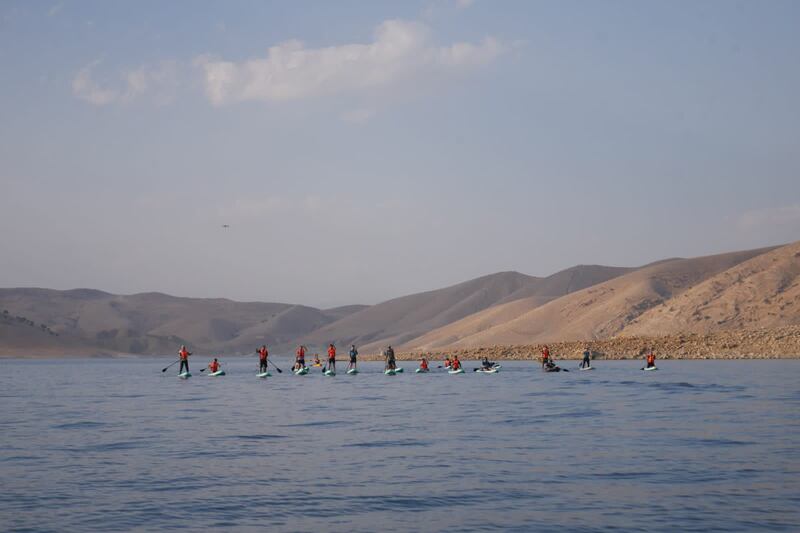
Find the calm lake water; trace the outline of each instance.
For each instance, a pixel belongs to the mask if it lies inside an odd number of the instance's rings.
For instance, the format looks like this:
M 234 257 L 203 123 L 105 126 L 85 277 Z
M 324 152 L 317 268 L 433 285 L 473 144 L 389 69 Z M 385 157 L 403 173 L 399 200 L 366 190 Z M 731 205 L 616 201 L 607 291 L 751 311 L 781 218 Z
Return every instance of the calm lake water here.
M 199 373 L 200 359 L 193 358 L 194 378 L 179 381 L 174 367 L 162 374 L 167 359 L 47 361 L 4 361 L 0 383 L 0 531 L 89 531 L 178 529 L 304 531 L 545 531 L 552 530 L 589 531 L 609 529 L 660 531 L 800 530 L 800 361 L 659 361 L 659 372 L 640 372 L 641 362 L 597 362 L 595 371 L 561 373 L 543 374 L 535 363 L 508 362 L 497 375 L 433 373 L 415 376 L 408 361 L 404 375 L 384 376 L 378 363 L 363 363 L 358 376 L 291 376 L 286 360 L 279 362 L 285 373 L 263 380 L 255 378 L 255 359 L 229 359 L 228 376 L 213 379 Z

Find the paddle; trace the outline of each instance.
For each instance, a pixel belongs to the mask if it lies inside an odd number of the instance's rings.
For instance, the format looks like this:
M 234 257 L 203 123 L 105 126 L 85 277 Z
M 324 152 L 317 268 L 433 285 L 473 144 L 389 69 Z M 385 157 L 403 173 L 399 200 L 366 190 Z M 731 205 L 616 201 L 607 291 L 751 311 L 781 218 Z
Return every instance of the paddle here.
M 174 362 L 166 367 L 162 369 L 162 373 L 169 369 L 169 368 L 173 366 L 177 363 L 180 362 L 180 359 Z
M 278 372 L 278 373 L 282 373 L 282 370 L 279 368 L 273 363 L 268 358 L 268 362 L 272 364 Z

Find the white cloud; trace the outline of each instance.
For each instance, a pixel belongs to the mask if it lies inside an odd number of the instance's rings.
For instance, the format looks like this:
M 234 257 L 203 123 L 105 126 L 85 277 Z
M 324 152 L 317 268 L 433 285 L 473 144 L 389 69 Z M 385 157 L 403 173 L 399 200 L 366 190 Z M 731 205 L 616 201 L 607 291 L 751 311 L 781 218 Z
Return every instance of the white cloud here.
M 306 215 L 323 212 L 330 206 L 339 204 L 340 200 L 332 197 L 326 198 L 315 195 L 310 195 L 302 197 L 291 197 L 275 195 L 274 196 L 252 197 L 239 198 L 221 207 L 217 211 L 219 216 L 224 219 L 259 218 L 274 215 L 284 215 L 292 213 L 302 213 Z
M 62 10 L 64 6 L 63 2 L 54 5 L 47 11 L 47 15 L 48 17 L 52 17 L 56 15 Z
M 744 213 L 739 219 L 739 226 L 743 229 L 749 230 L 758 229 L 769 227 L 792 226 L 796 225 L 800 226 L 800 204 L 795 204 L 791 205 L 775 207 L 749 211 Z
M 362 108 L 360 109 L 355 109 L 344 112 L 340 115 L 342 120 L 347 123 L 360 125 L 368 122 L 374 116 L 375 112 L 371 109 Z
M 437 73 L 475 67 L 488 63 L 504 51 L 504 47 L 495 39 L 489 38 L 477 44 L 463 42 L 441 47 L 434 45 L 428 27 L 420 23 L 389 19 L 376 28 L 374 41 L 367 44 L 349 44 L 319 48 L 308 48 L 300 41 L 288 41 L 269 48 L 267 57 L 235 62 L 204 56 L 196 58 L 194 64 L 202 69 L 207 97 L 215 105 L 252 100 L 277 102 L 301 99 L 384 86 L 425 71 Z
M 93 76 L 94 69 L 100 64 L 100 60 L 96 60 L 80 69 L 73 80 L 72 85 L 73 94 L 78 98 L 94 105 L 101 106 L 117 103 L 128 102 L 147 93 L 151 94 L 158 103 L 164 103 L 170 100 L 174 94 L 177 84 L 176 63 L 169 61 L 164 61 L 154 66 L 142 66 L 135 69 L 123 71 L 119 75 L 119 79 L 114 83 L 98 83 Z

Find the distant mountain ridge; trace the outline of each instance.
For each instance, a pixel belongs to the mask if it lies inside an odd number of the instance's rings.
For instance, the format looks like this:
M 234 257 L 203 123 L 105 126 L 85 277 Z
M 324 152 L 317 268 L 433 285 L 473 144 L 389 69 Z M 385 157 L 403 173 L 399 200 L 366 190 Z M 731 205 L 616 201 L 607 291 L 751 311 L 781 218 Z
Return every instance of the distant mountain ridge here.
M 388 344 L 407 350 L 523 344 L 561 340 L 587 340 L 629 335 L 662 335 L 680 332 L 710 333 L 736 328 L 776 327 L 800 324 L 800 242 L 782 246 L 688 259 L 670 259 L 635 268 L 579 265 L 542 278 L 514 272 L 499 272 L 440 289 L 396 298 L 372 306 L 350 305 L 326 310 L 284 303 L 240 302 L 225 299 L 183 298 L 155 292 L 121 296 L 92 289 L 57 290 L 33 288 L 0 289 L 0 356 L 54 355 L 155 354 L 173 353 L 180 344 L 188 344 L 196 353 L 247 354 L 266 343 L 274 353 L 290 352 L 300 342 L 319 352 L 331 341 L 344 349 L 353 342 L 364 353 L 374 352 Z

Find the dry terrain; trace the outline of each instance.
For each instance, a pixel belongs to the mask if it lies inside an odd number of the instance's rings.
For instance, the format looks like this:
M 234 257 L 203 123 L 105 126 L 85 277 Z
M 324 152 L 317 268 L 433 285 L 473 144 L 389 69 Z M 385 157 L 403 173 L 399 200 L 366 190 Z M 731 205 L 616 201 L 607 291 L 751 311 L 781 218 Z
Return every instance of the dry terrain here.
M 351 343 L 357 344 L 362 354 L 377 353 L 388 343 L 407 353 L 462 351 L 466 354 L 491 353 L 493 357 L 524 357 L 535 344 L 572 341 L 558 346 L 566 355 L 587 341 L 609 357 L 628 356 L 645 344 L 656 344 L 668 356 L 764 356 L 797 355 L 795 327 L 800 326 L 800 242 L 782 246 L 686 259 L 674 258 L 634 268 L 579 265 L 546 277 L 534 277 L 515 272 L 501 272 L 436 290 L 406 296 L 370 306 L 354 305 L 325 309 L 283 303 L 239 302 L 223 299 L 180 298 L 159 293 L 116 295 L 86 288 L 64 291 L 33 288 L 0 289 L 0 356 L 32 356 L 154 354 L 174 353 L 181 343 L 198 353 L 227 355 L 250 354 L 261 344 L 269 345 L 273 353 L 290 353 L 299 342 L 318 352 L 331 341 L 344 352 Z

